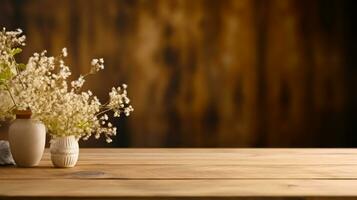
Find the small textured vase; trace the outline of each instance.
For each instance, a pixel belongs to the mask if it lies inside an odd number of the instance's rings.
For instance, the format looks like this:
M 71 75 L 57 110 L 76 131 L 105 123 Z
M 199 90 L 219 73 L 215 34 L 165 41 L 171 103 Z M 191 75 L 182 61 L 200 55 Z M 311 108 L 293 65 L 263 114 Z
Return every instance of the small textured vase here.
M 9 128 L 9 138 L 10 150 L 14 160 L 17 166 L 22 167 L 32 167 L 38 165 L 42 157 L 44 150 L 45 146 L 46 134 L 46 130 L 44 124 L 38 121 L 31 119 L 31 111 L 28 110 L 24 111 L 16 111 L 16 118 L 11 124 Z
M 55 167 L 60 167 L 64 168 L 69 167 L 73 167 L 76 165 L 78 158 L 79 153 L 79 149 L 78 140 L 73 136 L 67 136 L 63 137 L 57 137 L 52 139 L 50 143 L 50 147 L 51 157 L 52 162 Z

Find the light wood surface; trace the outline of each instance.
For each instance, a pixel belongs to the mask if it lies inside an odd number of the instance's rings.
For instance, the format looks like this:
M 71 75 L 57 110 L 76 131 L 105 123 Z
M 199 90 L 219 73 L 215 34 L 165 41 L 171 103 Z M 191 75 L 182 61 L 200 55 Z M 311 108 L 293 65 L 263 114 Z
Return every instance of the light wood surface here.
M 216 198 L 253 198 L 267 197 L 271 198 L 298 197 L 312 199 L 333 197 L 337 199 L 357 197 L 357 150 L 353 149 L 81 149 L 79 162 L 75 168 L 62 169 L 52 167 L 49 154 L 47 149 L 39 167 L 31 168 L 0 167 L 0 199 L 15 198 L 30 198 L 35 199 L 42 198 L 61 199 L 65 198 L 74 199 L 82 198 L 115 199 L 137 199 Z

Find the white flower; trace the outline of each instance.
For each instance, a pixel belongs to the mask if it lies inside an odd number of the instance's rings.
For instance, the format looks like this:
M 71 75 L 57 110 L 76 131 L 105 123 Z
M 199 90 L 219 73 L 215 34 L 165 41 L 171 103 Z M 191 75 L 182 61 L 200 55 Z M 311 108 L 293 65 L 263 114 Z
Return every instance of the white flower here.
M 78 89 L 82 87 L 85 81 L 84 77 L 82 75 L 76 80 L 71 82 L 71 86 L 75 89 Z M 89 96 L 93 95 L 91 94 L 93 93 L 89 92 L 90 95 Z
M 93 74 L 103 69 L 104 69 L 104 59 L 102 58 L 98 59 L 93 59 L 91 62 L 91 68 L 90 73 Z
M 63 48 L 62 51 L 62 53 L 63 57 L 67 57 L 68 55 L 67 48 Z
M 108 120 L 108 116 L 109 115 L 105 114 L 99 118 L 102 120 Z
M 98 63 L 98 59 L 92 59 L 91 64 L 93 66 L 97 64 Z

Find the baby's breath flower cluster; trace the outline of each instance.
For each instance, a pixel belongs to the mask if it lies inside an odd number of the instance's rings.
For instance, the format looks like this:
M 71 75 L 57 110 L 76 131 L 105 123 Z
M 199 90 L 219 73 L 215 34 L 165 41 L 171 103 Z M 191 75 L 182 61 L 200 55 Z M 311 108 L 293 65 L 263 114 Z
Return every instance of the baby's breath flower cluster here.
M 46 51 L 34 54 L 30 58 L 24 69 L 20 70 L 13 76 L 7 80 L 7 90 L 0 88 L 0 94 L 6 96 L 8 100 L 13 100 L 13 104 L 9 103 L 12 107 L 21 110 L 30 108 L 33 114 L 33 118 L 41 120 L 46 126 L 50 134 L 54 137 L 59 137 L 72 135 L 85 140 L 94 134 L 97 139 L 103 134 L 106 138 L 106 142 L 112 142 L 111 136 L 115 136 L 117 129 L 109 121 L 108 112 L 112 112 L 115 117 L 119 117 L 123 112 L 127 117 L 133 110 L 127 95 L 126 86 L 124 83 L 121 87 L 113 88 L 109 95 L 109 103 L 101 104 L 98 98 L 93 95 L 91 91 L 80 91 L 85 81 L 85 77 L 104 69 L 104 59 L 93 59 L 91 63 L 92 67 L 89 73 L 81 76 L 67 85 L 68 79 L 71 74 L 69 67 L 65 64 L 64 59 L 68 54 L 65 47 L 59 56 L 54 57 L 48 56 Z M 1 107 L 7 107 L 0 104 Z
M 94 74 L 99 71 L 103 69 L 104 69 L 104 59 L 102 58 L 98 59 L 93 59 L 91 62 L 91 67 L 92 65 L 90 72 L 92 74 Z
M 110 99 L 109 104 L 108 102 L 107 108 L 114 111 L 114 117 L 120 117 L 120 114 L 123 113 L 128 117 L 133 110 L 133 109 L 131 105 L 129 105 L 130 101 L 130 100 L 127 96 L 127 90 L 126 92 L 127 85 L 123 83 L 122 87 L 116 87 L 118 88 L 113 87 L 111 92 L 109 93 Z
M 4 27 L 0 33 L 0 66 L 1 64 L 0 71 L 0 81 L 2 85 L 12 78 L 13 76 L 17 74 L 18 69 L 16 68 L 20 68 L 22 64 L 20 64 L 16 63 L 15 58 L 14 56 L 22 51 L 19 47 L 24 46 L 25 46 L 25 36 L 20 34 L 22 34 L 22 30 L 20 28 L 16 31 L 7 31 Z
M 22 64 L 16 63 L 15 59 L 15 55 L 23 51 L 18 47 L 25 46 L 25 37 L 22 33 L 21 29 L 14 31 L 7 31 L 4 27 L 0 32 L 0 100 L 1 98 L 0 105 L 0 120 L 4 120 L 8 118 L 12 118 L 13 116 L 10 111 L 14 108 L 14 106 L 10 96 L 9 95 L 9 82 L 18 72 L 20 70 L 25 66 Z

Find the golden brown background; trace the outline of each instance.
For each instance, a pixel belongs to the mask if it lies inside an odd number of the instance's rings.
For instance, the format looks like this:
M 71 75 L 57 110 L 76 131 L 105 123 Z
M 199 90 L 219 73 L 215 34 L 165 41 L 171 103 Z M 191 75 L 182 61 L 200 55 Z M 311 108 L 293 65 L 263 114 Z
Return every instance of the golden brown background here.
M 357 146 L 356 109 L 356 59 L 354 55 L 356 47 L 353 1 L 325 0 L 150 0 L 44 0 L 24 1 L 0 0 L 0 25 L 9 29 L 22 28 L 28 37 L 27 44 L 21 59 L 25 59 L 35 51 L 46 49 L 52 54 L 57 54 L 64 45 L 69 51 L 68 62 L 77 76 L 88 71 L 91 58 L 101 57 L 105 58 L 106 69 L 88 80 L 87 84 L 104 102 L 112 85 L 127 83 L 135 111 L 131 117 L 115 121 L 121 132 L 112 144 L 90 142 L 82 145 L 99 146 L 174 147 L 318 147 Z

